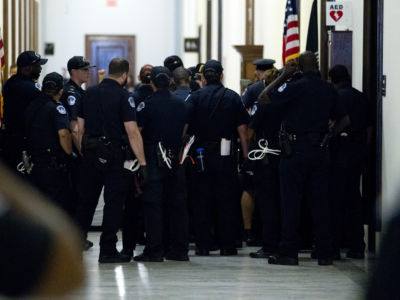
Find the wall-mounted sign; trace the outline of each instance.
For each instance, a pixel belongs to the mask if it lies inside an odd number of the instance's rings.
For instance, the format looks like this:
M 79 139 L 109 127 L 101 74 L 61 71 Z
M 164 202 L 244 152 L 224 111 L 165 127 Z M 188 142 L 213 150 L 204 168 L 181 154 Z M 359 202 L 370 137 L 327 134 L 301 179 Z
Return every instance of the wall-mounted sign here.
M 54 55 L 54 43 L 45 43 L 45 47 L 44 54 L 47 55 Z
M 184 46 L 185 52 L 198 52 L 200 48 L 200 42 L 199 38 L 185 38 L 184 41 Z
M 327 1 L 326 4 L 326 25 L 329 26 L 339 26 L 348 28 L 352 27 L 352 5 L 350 2 L 346 1 Z

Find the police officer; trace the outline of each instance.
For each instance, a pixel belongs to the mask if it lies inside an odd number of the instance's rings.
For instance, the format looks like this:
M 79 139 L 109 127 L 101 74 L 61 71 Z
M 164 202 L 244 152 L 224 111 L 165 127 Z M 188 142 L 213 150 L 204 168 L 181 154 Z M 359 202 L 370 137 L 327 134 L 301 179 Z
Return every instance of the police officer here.
M 187 112 L 184 100 L 170 93 L 169 88 L 171 76 L 170 71 L 165 67 L 154 67 L 151 72 L 151 81 L 155 94 L 146 101 L 140 112 L 140 117 L 146 157 L 148 165 L 148 177 L 144 195 L 144 207 L 146 230 L 146 245 L 142 254 L 134 258 L 135 261 L 163 261 L 163 256 L 169 260 L 188 261 L 188 216 L 184 188 L 184 170 L 182 166 L 178 165 L 179 155 L 182 143 L 182 139 L 187 122 Z M 167 227 L 166 235 L 169 240 L 163 242 L 163 228 L 165 223 Z M 164 244 L 168 246 L 164 254 Z M 168 219 L 163 221 L 163 215 Z
M 267 258 L 271 255 L 277 253 L 279 249 L 280 229 L 280 216 L 279 175 L 279 165 L 280 159 L 279 154 L 279 132 L 283 114 L 281 107 L 261 105 L 256 102 L 251 110 L 249 126 L 249 135 L 254 137 L 254 144 L 249 156 L 250 160 L 246 160 L 244 164 L 251 164 L 250 169 L 254 174 L 252 181 L 254 185 L 255 199 L 262 226 L 262 248 L 255 252 L 250 252 L 250 257 L 255 258 Z M 270 69 L 264 73 L 268 76 L 266 82 L 267 85 L 277 78 L 278 75 L 276 70 Z M 265 149 L 278 150 L 272 153 L 262 152 Z
M 300 220 L 300 203 L 304 195 L 310 203 L 315 226 L 316 244 L 316 252 L 319 265 L 332 265 L 332 244 L 328 188 L 329 184 L 329 150 L 326 145 L 329 130 L 328 123 L 330 118 L 337 121 L 334 129 L 334 133 L 338 132 L 349 123 L 348 117 L 338 101 L 336 92 L 330 84 L 321 80 L 318 74 L 317 61 L 315 55 L 311 52 L 304 52 L 299 59 L 299 66 L 304 75 L 302 79 L 288 83 L 283 83 L 290 74 L 295 70 L 296 64 L 292 62 L 287 64 L 281 76 L 266 88 L 260 95 L 260 101 L 283 106 L 284 112 L 281 135 L 282 153 L 280 165 L 282 230 L 279 254 L 269 258 L 269 264 L 298 265 L 298 232 Z
M 140 82 L 135 89 L 135 90 L 132 96 L 134 97 L 136 106 L 141 102 L 145 101 L 148 97 L 152 96 L 153 92 L 154 92 L 152 87 L 150 83 L 150 74 L 153 67 L 153 66 L 149 64 L 145 64 L 141 69 L 139 73 L 138 78 Z
M 66 209 L 68 204 L 67 165 L 67 156 L 70 156 L 72 152 L 72 145 L 71 136 L 69 128 L 69 119 L 66 109 L 59 100 L 63 92 L 63 77 L 59 74 L 54 72 L 46 75 L 43 81 L 43 85 L 41 95 L 33 100 L 29 105 L 25 113 L 25 124 L 27 129 L 28 149 L 33 161 L 32 179 L 33 183 L 60 207 Z
M 177 67 L 172 73 L 173 79 L 176 85 L 176 90 L 172 93 L 176 96 L 184 100 L 187 98 L 191 91 L 190 84 L 190 72 L 186 69 L 182 67 Z
M 67 66 L 70 77 L 69 81 L 65 84 L 63 94 L 61 98 L 61 101 L 66 108 L 70 117 L 71 131 L 73 139 L 73 143 L 77 150 L 79 148 L 78 133 L 78 126 L 77 122 L 78 114 L 78 107 L 80 107 L 80 103 L 85 91 L 81 87 L 83 84 L 88 82 L 90 74 L 90 68 L 94 67 L 96 66 L 91 66 L 90 62 L 82 56 L 74 56 L 68 61 Z
M 263 78 L 265 71 L 274 68 L 275 60 L 271 59 L 258 59 L 252 62 L 257 67 L 254 73 L 258 81 L 254 83 L 249 85 L 244 92 L 242 96 L 242 100 L 244 104 L 246 109 L 252 108 L 258 97 L 265 87 Z
M 100 248 L 99 263 L 128 262 L 132 257 L 118 253 L 116 246 L 117 238 L 116 234 L 121 224 L 124 200 L 126 196 L 127 186 L 126 176 L 124 176 L 124 166 L 123 135 L 128 135 L 129 145 L 135 154 L 141 166 L 145 166 L 146 162 L 144 157 L 142 139 L 136 121 L 134 100 L 123 87 L 126 83 L 129 70 L 129 62 L 123 59 L 115 58 L 109 64 L 109 77 L 105 79 L 98 85 L 87 90 L 82 100 L 78 116 L 78 124 L 79 136 L 83 138 L 81 151 L 83 156 L 79 205 L 77 213 L 77 221 L 86 234 L 90 226 L 101 191 L 104 185 L 104 200 L 105 204 L 103 217 L 102 232 L 100 239 Z
M 18 69 L 17 74 L 13 76 L 5 83 L 3 91 L 4 101 L 4 158 L 9 167 L 15 170 L 17 165 L 21 160 L 21 153 L 25 146 L 24 138 L 25 134 L 24 112 L 31 101 L 40 95 L 40 84 L 35 82 L 39 77 L 42 69 L 41 66 L 47 62 L 47 59 L 44 59 L 38 54 L 33 51 L 25 51 L 20 54 L 17 59 L 17 63 Z
M 248 114 L 245 109 L 238 94 L 224 87 L 221 82 L 223 75 L 223 69 L 221 63 L 215 60 L 208 60 L 204 66 L 203 75 L 206 83 L 205 87 L 191 94 L 187 101 L 190 111 L 190 121 L 189 125 L 196 138 L 195 145 L 195 153 L 198 172 L 194 176 L 194 193 L 195 197 L 193 205 L 195 229 L 196 235 L 197 255 L 208 255 L 212 244 L 211 228 L 213 221 L 212 209 L 215 204 L 217 212 L 217 225 L 218 239 L 221 255 L 236 255 L 237 251 L 235 247 L 235 231 L 231 228 L 237 228 L 237 212 L 239 198 L 237 164 L 231 145 L 239 135 L 241 142 L 244 156 L 247 157 L 248 151 L 247 147 L 246 134 L 248 119 Z
M 366 95 L 351 86 L 351 78 L 345 66 L 341 65 L 336 65 L 329 72 L 329 77 L 337 90 L 339 95 L 339 99 L 343 104 L 347 111 L 351 122 L 338 136 L 332 139 L 331 148 L 332 155 L 331 180 L 331 203 L 333 210 L 333 218 L 334 254 L 336 258 L 340 258 L 341 237 L 345 235 L 348 249 L 347 257 L 360 259 L 364 258 L 365 243 L 364 238 L 363 216 L 362 212 L 363 206 L 360 191 L 360 182 L 361 176 L 365 162 L 367 142 L 368 112 L 368 103 Z
M 122 240 L 123 248 L 122 252 L 132 257 L 134 249 L 136 248 L 136 243 L 145 244 L 144 229 L 143 197 L 143 191 L 139 181 L 137 174 L 127 173 L 126 175 L 130 183 L 128 189 L 128 193 L 124 206 Z M 134 99 L 136 108 L 140 107 L 140 103 L 152 96 L 154 92 L 150 82 L 150 74 L 153 66 L 149 64 L 145 64 L 140 70 L 138 77 L 140 82 L 136 87 L 132 95 Z M 139 117 L 141 116 L 138 112 L 136 115 L 138 124 L 140 123 Z
M 70 77 L 69 81 L 64 85 L 63 94 L 60 100 L 67 110 L 70 121 L 70 128 L 72 136 L 74 157 L 76 157 L 74 163 L 69 165 L 69 177 L 70 187 L 69 191 L 70 195 L 70 199 L 68 207 L 68 211 L 71 215 L 75 215 L 78 198 L 79 168 L 79 162 L 77 154 L 79 146 L 78 135 L 78 124 L 77 120 L 78 116 L 78 108 L 80 105 L 81 99 L 84 94 L 84 91 L 81 86 L 89 81 L 90 72 L 90 68 L 95 67 L 90 65 L 90 62 L 82 56 L 74 56 L 68 61 L 67 66 Z

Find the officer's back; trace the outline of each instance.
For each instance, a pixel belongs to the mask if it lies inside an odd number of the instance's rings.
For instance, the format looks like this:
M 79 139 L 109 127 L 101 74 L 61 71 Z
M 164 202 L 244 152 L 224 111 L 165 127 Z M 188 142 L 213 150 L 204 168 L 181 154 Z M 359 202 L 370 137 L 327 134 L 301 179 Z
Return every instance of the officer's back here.
M 171 72 L 165 67 L 154 67 L 151 72 L 151 82 L 156 92 L 147 101 L 139 104 L 138 112 L 141 116 L 139 126 L 143 128 L 142 132 L 146 157 L 148 164 L 148 176 L 144 196 L 143 205 L 146 221 L 146 233 L 147 237 L 146 246 L 142 254 L 135 257 L 134 261 L 163 261 L 163 256 L 169 260 L 188 261 L 188 225 L 186 205 L 184 190 L 184 169 L 178 165 L 178 156 L 187 119 L 186 106 L 184 100 L 172 94 L 169 90 Z M 169 224 L 165 229 L 164 223 Z
M 168 89 L 160 89 L 144 103 L 143 113 L 141 115 L 141 122 L 140 126 L 144 126 L 143 133 L 144 144 L 156 144 L 161 140 L 165 145 L 172 146 L 180 146 L 182 141 L 182 135 L 184 126 L 187 122 L 186 104 L 181 98 L 170 93 Z
M 130 119 L 130 109 L 136 107 L 132 96 L 127 102 L 126 100 L 128 93 L 119 83 L 114 80 L 106 78 L 99 85 L 88 89 L 81 105 L 81 115 L 84 116 L 85 122 L 85 134 L 92 136 L 102 136 L 104 135 L 115 142 L 122 142 L 122 136 L 125 134 L 123 122 L 124 116 L 128 119 Z
M 285 111 L 286 129 L 292 133 L 302 134 L 309 133 L 326 133 L 328 130 L 328 122 L 331 117 L 336 118 L 332 115 L 337 106 L 337 94 L 333 87 L 328 83 L 322 80 L 317 74 L 307 73 L 299 80 L 289 83 L 285 83 L 272 93 L 271 98 L 278 97 L 277 105 L 285 105 Z
M 219 142 L 221 138 L 227 138 L 230 140 L 233 134 L 235 134 L 237 127 L 242 124 L 247 124 L 248 119 L 248 115 L 243 106 L 239 95 L 233 91 L 224 87 L 219 80 L 209 83 L 201 89 L 194 92 L 187 100 L 190 110 L 190 122 L 191 130 L 195 132 L 197 141 L 210 141 Z

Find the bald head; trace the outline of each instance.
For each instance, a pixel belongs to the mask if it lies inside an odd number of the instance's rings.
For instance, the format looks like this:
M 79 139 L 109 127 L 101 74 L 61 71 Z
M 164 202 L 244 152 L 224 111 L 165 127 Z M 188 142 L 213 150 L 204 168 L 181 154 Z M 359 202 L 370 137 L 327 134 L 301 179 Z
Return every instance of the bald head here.
M 174 81 L 177 86 L 188 85 L 189 85 L 190 81 L 190 74 L 188 70 L 183 67 L 178 67 L 172 72 Z
M 310 51 L 306 51 L 302 53 L 299 58 L 299 64 L 300 70 L 304 73 L 318 73 L 318 65 L 316 57 L 314 53 Z

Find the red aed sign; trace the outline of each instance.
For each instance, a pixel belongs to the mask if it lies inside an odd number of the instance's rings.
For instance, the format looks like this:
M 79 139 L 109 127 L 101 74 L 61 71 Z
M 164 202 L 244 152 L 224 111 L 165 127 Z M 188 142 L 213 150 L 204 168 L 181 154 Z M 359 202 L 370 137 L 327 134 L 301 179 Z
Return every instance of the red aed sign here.
M 109 7 L 116 7 L 117 5 L 117 0 L 107 0 L 106 4 L 108 8 Z
M 351 3 L 350 3 L 346 1 L 338 1 L 334 2 L 327 2 L 326 5 L 326 25 L 329 26 L 338 26 L 351 27 L 352 23 L 352 10 Z

